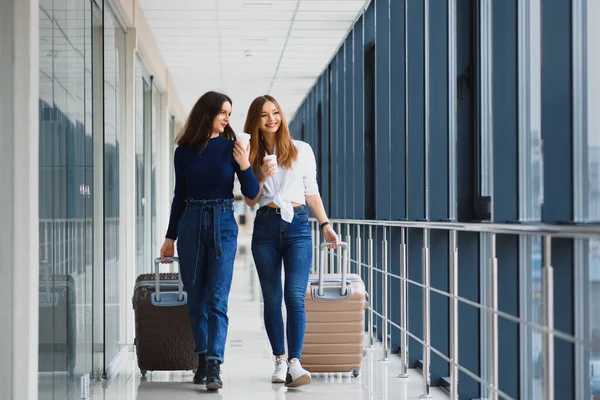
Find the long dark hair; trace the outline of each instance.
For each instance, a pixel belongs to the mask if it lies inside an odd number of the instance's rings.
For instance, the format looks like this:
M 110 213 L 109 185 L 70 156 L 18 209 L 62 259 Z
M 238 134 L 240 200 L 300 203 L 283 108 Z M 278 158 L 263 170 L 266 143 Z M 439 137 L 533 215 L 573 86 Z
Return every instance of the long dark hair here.
M 225 102 L 233 104 L 231 99 L 225 94 L 213 91 L 209 91 L 202 95 L 195 104 L 182 130 L 176 139 L 176 143 L 180 146 L 184 146 L 192 148 L 196 148 L 201 152 L 205 149 L 212 134 L 213 124 L 214 119 L 219 115 Z M 234 140 L 235 134 L 229 123 L 221 136 L 228 140 Z
M 262 167 L 264 155 L 267 150 L 262 138 L 260 130 L 262 110 L 265 103 L 272 102 L 279 112 L 281 119 L 281 123 L 276 135 L 277 157 L 277 163 L 285 168 L 291 168 L 292 164 L 297 158 L 298 151 L 294 145 L 292 140 L 287 121 L 279 104 L 275 98 L 269 95 L 263 95 L 254 99 L 249 108 L 243 131 L 251 135 L 251 149 L 249 159 L 254 171 L 258 171 Z

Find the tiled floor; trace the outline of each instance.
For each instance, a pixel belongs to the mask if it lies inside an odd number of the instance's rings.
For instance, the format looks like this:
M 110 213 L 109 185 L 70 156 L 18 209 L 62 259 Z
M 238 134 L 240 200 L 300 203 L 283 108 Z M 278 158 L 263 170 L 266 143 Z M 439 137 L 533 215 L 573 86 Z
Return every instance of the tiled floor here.
M 422 394 L 421 373 L 412 370 L 408 379 L 398 378 L 399 359 L 396 355 L 386 362 L 379 361 L 383 354 L 379 346 L 367 350 L 359 378 L 352 378 L 347 374 L 313 374 L 313 384 L 294 390 L 270 383 L 273 364 L 270 349 L 262 321 L 260 290 L 249 252 L 242 239 L 230 299 L 230 327 L 225 362 L 222 375 L 224 388 L 217 393 L 209 393 L 203 387 L 192 384 L 192 372 L 149 372 L 146 378 L 142 378 L 137 368 L 134 355 L 130 354 L 114 378 L 103 385 L 98 385 L 93 389 L 92 400 L 158 400 L 173 399 L 182 400 L 199 398 L 252 400 L 275 399 L 347 400 L 370 399 L 417 399 Z M 447 395 L 436 389 L 432 389 L 433 399 L 446 399 Z

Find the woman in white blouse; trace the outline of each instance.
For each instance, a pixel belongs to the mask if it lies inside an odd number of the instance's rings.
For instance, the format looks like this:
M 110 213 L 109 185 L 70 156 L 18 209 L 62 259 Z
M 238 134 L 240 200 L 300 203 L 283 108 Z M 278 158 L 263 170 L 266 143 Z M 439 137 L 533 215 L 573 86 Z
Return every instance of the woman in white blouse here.
M 304 298 L 312 262 L 312 241 L 306 204 L 310 208 L 323 230 L 324 239 L 337 247 L 338 237 L 329 222 L 320 196 L 316 179 L 316 164 L 314 154 L 309 144 L 291 138 L 286 120 L 277 101 L 271 96 L 265 95 L 255 99 L 249 108 L 244 130 L 251 135 L 250 161 L 260 185 L 259 195 L 252 201 L 246 200 L 250 207 L 258 203 L 260 207 L 256 214 L 252 242 L 252 251 L 260 282 L 264 301 L 264 322 L 275 359 L 275 369 L 272 379 L 272 383 L 284 383 L 289 387 L 296 387 L 310 383 L 311 379 L 310 373 L 302 368 L 300 361 L 306 323 Z M 282 296 L 286 303 L 288 355 L 286 360 L 284 326 L 282 314 Z M 285 281 L 283 291 L 281 275 L 282 260 L 285 273 Z

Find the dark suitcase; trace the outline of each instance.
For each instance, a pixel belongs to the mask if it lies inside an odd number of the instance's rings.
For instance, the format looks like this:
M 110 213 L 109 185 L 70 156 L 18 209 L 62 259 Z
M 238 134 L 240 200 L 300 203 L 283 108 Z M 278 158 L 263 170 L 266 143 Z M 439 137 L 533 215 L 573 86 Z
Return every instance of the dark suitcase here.
M 73 376 L 76 360 L 76 304 L 74 279 L 71 275 L 51 273 L 52 264 L 42 266 L 44 273 L 39 276 L 39 325 L 38 372 L 66 371 Z
M 179 273 L 159 273 L 160 258 L 155 258 L 155 274 L 143 274 L 137 277 L 132 301 L 135 315 L 135 342 L 138 364 L 143 377 L 149 371 L 194 370 L 198 364 L 198 357 L 194 351 L 195 347 L 190 324 L 187 303 L 187 294 L 185 290 Z M 164 258 L 178 263 L 178 258 Z

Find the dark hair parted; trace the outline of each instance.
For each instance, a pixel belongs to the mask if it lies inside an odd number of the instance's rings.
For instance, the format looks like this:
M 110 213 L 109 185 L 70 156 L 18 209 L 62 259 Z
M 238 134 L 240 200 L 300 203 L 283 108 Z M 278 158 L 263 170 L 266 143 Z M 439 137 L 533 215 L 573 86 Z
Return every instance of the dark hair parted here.
M 233 104 L 230 98 L 225 94 L 213 91 L 209 91 L 202 95 L 195 104 L 182 130 L 176 140 L 177 145 L 193 148 L 198 148 L 200 152 L 205 149 L 213 133 L 213 120 L 222 112 L 224 103 L 227 102 Z M 235 134 L 229 123 L 221 134 L 222 137 L 228 140 L 235 140 Z

